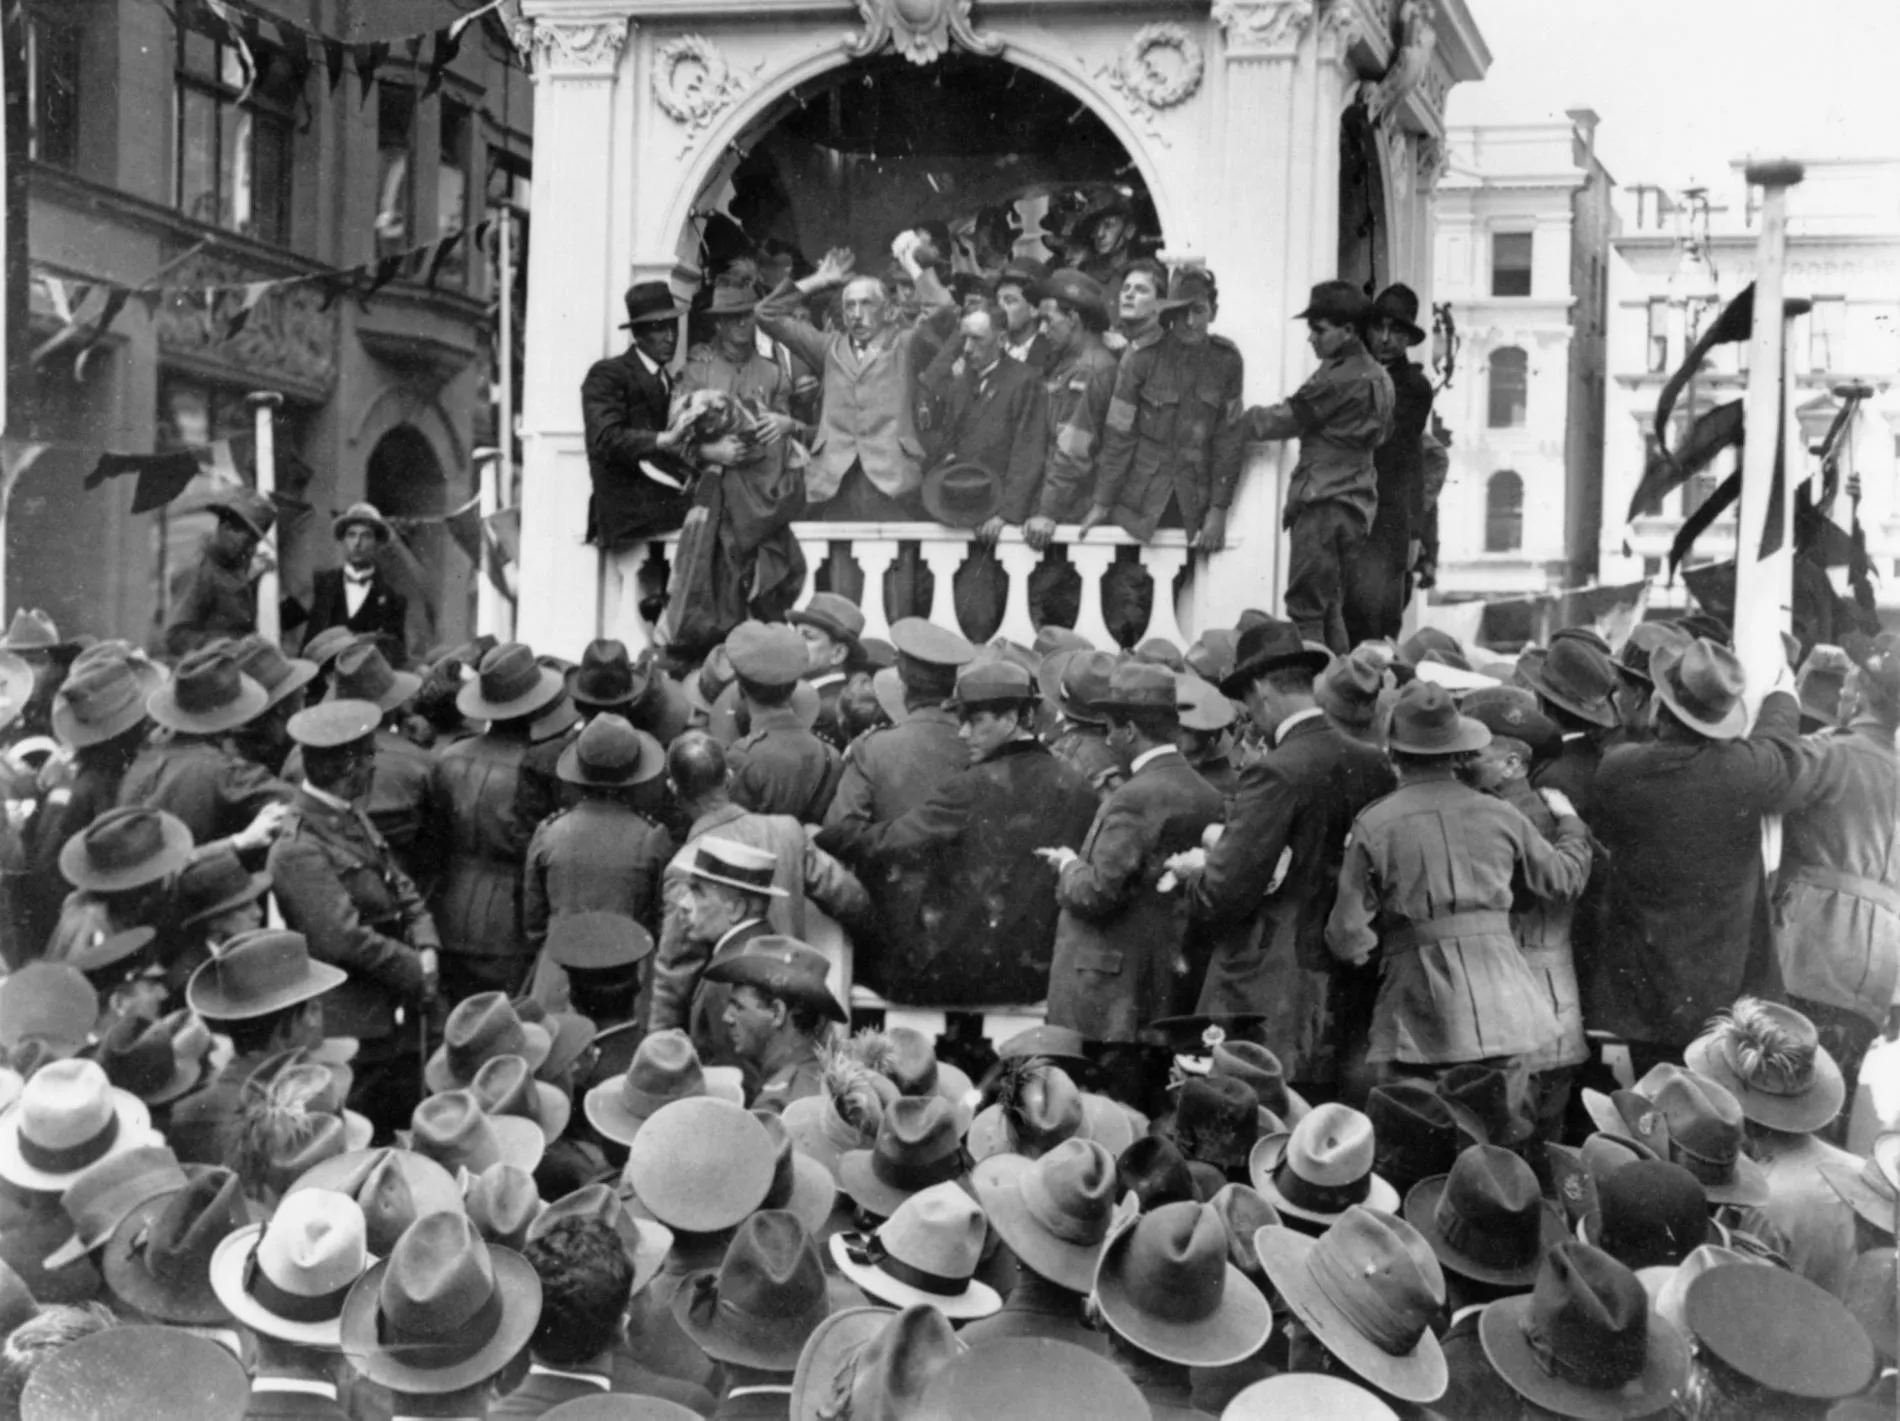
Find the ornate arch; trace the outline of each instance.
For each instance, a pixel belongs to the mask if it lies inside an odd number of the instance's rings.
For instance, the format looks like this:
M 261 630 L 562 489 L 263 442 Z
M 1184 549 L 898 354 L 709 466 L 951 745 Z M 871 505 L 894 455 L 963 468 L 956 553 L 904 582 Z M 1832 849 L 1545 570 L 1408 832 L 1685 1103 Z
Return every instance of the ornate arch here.
M 432 447 L 450 490 L 459 489 L 470 472 L 470 453 L 448 413 L 436 397 L 405 385 L 395 385 L 384 388 L 363 412 L 349 435 L 358 488 L 363 486 L 371 452 L 384 435 L 402 425 L 412 426 L 423 434 Z

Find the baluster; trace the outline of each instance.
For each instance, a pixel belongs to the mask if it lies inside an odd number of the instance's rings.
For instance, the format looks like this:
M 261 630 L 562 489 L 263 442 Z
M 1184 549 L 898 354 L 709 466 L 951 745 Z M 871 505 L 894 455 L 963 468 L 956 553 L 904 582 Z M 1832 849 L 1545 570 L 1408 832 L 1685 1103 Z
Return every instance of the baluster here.
M 995 552 L 1008 578 L 1008 590 L 1003 620 L 997 633 L 1027 647 L 1034 641 L 1035 633 L 1029 610 L 1029 576 L 1041 561 L 1041 555 L 1015 536 L 998 541 Z
M 1178 620 L 1174 581 L 1191 556 L 1185 545 L 1149 544 L 1141 549 L 1143 564 L 1153 579 L 1155 595 L 1145 637 L 1164 637 L 1184 649 L 1189 642 Z
M 965 536 L 945 530 L 931 530 L 931 534 L 920 541 L 921 558 L 934 580 L 934 590 L 929 619 L 938 625 L 955 630 L 957 626 L 954 604 L 954 576 L 968 552 L 968 541 Z
M 1081 579 L 1080 609 L 1075 630 L 1098 648 L 1113 650 L 1115 645 L 1102 612 L 1102 579 L 1114 559 L 1116 548 L 1115 544 L 1103 541 L 1079 541 L 1068 545 L 1067 552 Z
M 850 545 L 852 553 L 862 572 L 864 583 L 862 609 L 866 618 L 865 634 L 883 638 L 888 638 L 891 616 L 885 600 L 885 574 L 896 559 L 897 540 L 889 538 L 855 538 Z

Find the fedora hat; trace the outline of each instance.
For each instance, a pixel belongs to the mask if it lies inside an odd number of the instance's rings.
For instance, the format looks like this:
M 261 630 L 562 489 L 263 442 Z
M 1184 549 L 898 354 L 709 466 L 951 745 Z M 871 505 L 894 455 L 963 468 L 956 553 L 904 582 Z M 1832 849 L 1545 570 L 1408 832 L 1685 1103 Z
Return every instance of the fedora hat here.
M 638 282 L 626 289 L 623 299 L 627 320 L 618 328 L 629 329 L 644 324 L 675 321 L 687 313 L 687 308 L 677 301 L 669 282 L 662 280 Z
M 479 721 L 502 721 L 525 718 L 546 709 L 565 692 L 563 674 L 541 664 L 527 645 L 515 641 L 497 646 L 482 656 L 477 676 L 461 686 L 456 695 L 456 707 L 467 719 Z
M 380 542 L 388 543 L 392 532 L 390 526 L 375 506 L 366 500 L 353 503 L 340 515 L 333 519 L 332 526 L 333 538 L 339 541 L 352 526 L 365 526 L 376 534 Z
M 126 1217 L 139 1205 L 184 1188 L 188 1180 L 172 1149 L 161 1142 L 151 1142 L 108 1155 L 80 1171 L 62 1190 L 59 1205 L 73 1225 L 73 1236 L 44 1258 L 42 1266 L 49 1272 L 65 1268 L 106 1243 Z
M 861 1421 L 901 1421 L 916 1415 L 927 1385 L 952 1361 L 967 1350 L 944 1315 L 934 1307 L 920 1304 L 895 1312 L 882 1307 L 856 1307 L 834 1311 L 813 1331 L 799 1358 L 792 1389 L 791 1414 L 795 1421 L 827 1421 L 845 1415 Z
M 71 963 L 29 962 L 0 979 L 0 1050 L 16 1052 L 30 1043 L 38 1044 L 44 1054 L 58 1060 L 76 1055 L 87 1043 L 98 1019 L 98 996 L 81 971 Z
M 588 644 L 578 665 L 566 673 L 565 682 L 569 694 L 576 704 L 590 710 L 610 710 L 628 706 L 639 700 L 647 688 L 647 678 L 635 665 L 624 643 L 613 639 L 595 639 Z
M 1475 1145 L 1461 1152 L 1449 1174 L 1420 1181 L 1406 1196 L 1403 1216 L 1429 1243 L 1443 1267 L 1466 1278 L 1504 1287 L 1528 1287 L 1535 1281 L 1544 1251 L 1569 1237 L 1561 1214 L 1540 1196 L 1537 1178 L 1522 1158 L 1496 1145 Z
M 164 1105 L 178 1099 L 198 1083 L 204 1070 L 202 1059 L 183 1057 L 175 1051 L 172 1031 L 163 1023 L 130 1013 L 114 1022 L 96 1048 L 96 1057 L 112 1084 L 130 1091 L 148 1105 Z
M 1171 272 L 1166 295 L 1156 306 L 1157 313 L 1162 314 L 1182 310 L 1202 300 L 1213 301 L 1217 296 L 1216 282 L 1212 273 L 1200 268 L 1178 267 Z
M 1117 1193 L 1124 1196 L 1132 1194 L 1143 1212 L 1149 1212 L 1165 1203 L 1203 1201 L 1187 1162 L 1173 1142 L 1156 1135 L 1145 1135 L 1136 1139 L 1117 1156 Z
M 922 1303 L 932 1305 L 954 1322 L 990 1316 L 1000 1309 L 1001 1300 L 994 1290 L 973 1278 L 981 1258 L 987 1227 L 983 1211 L 967 1191 L 953 1182 L 930 1186 L 907 1198 L 873 1233 L 838 1233 L 829 1240 L 833 1260 L 842 1274 L 871 1297 L 900 1309 Z
M 1663 1410 L 1688 1379 L 1690 1359 L 1687 1341 L 1675 1327 L 1655 1313 L 1639 1280 L 1624 1264 L 1600 1250 L 1572 1240 L 1548 1251 L 1530 1292 L 1491 1303 L 1479 1318 L 1479 1333 L 1486 1360 L 1513 1390 L 1536 1406 L 1561 1415 L 1606 1421 L 1649 1415 Z
M 898 1097 L 884 1108 L 874 1146 L 868 1150 L 847 1151 L 839 1160 L 837 1175 L 841 1186 L 860 1208 L 886 1219 L 892 1216 L 905 1200 L 923 1190 L 945 1182 L 967 1182 L 973 1162 L 963 1144 L 955 1112 L 940 1096 Z
M 1047 659 L 1039 670 L 1039 682 L 1046 696 L 1068 720 L 1086 724 L 1100 724 L 1105 718 L 1098 706 L 1108 693 L 1117 662 L 1114 656 L 1106 652 L 1076 651 L 1058 653 Z
M 1029 294 L 1036 300 L 1054 300 L 1093 320 L 1097 327 L 1105 327 L 1109 322 L 1109 310 L 1105 294 L 1100 283 L 1080 270 L 1072 268 L 1059 268 L 1035 285 Z
M 444 1027 L 443 1044 L 429 1057 L 424 1070 L 425 1083 L 431 1091 L 446 1091 L 469 1085 L 485 1061 L 500 1055 L 518 1055 L 534 1068 L 546 1061 L 552 1046 L 551 1034 L 544 1026 L 522 1020 L 513 1002 L 502 992 L 484 992 L 462 999 L 450 1013 Z
M 1156 1129 L 1174 1139 L 1188 1161 L 1208 1164 L 1223 1172 L 1246 1166 L 1253 1147 L 1261 1134 L 1261 1107 L 1250 1085 L 1230 1075 L 1209 1075 L 1188 1077 L 1181 1085 L 1172 1118 Z M 1284 1122 L 1269 1113 L 1269 1131 L 1284 1130 Z
M 1385 659 L 1372 647 L 1360 645 L 1343 657 L 1336 658 L 1315 679 L 1314 694 L 1316 702 L 1327 715 L 1343 726 L 1358 729 L 1368 728 L 1377 721 L 1383 697 L 1392 687 L 1392 679 Z
M 1402 283 L 1393 283 L 1377 294 L 1372 303 L 1371 320 L 1376 323 L 1382 321 L 1389 323 L 1404 334 L 1408 346 L 1417 346 L 1426 339 L 1426 333 L 1417 323 L 1421 303 L 1415 291 Z
M 28 1078 L 17 1102 L 0 1115 L 0 1178 L 25 1189 L 50 1193 L 62 1192 L 86 1167 L 149 1142 L 150 1117 L 148 1107 L 132 1093 L 111 1084 L 103 1068 L 95 1061 L 71 1059 L 47 1062 Z
M 707 1355 L 720 1362 L 770 1372 L 794 1372 L 806 1341 L 831 1310 L 824 1267 L 813 1237 L 792 1213 L 764 1208 L 743 1220 L 719 1267 L 687 1275 L 672 1299 L 672 1313 L 681 1331 Z
M 1462 1128 L 1475 1138 L 1495 1145 L 1516 1146 L 1529 1138 L 1536 1128 L 1512 1089 L 1509 1077 L 1499 1067 L 1467 1061 L 1442 1072 L 1436 1087 Z
M 68 838 L 60 850 L 59 867 L 64 877 L 77 888 L 93 893 L 117 893 L 162 881 L 185 868 L 193 851 L 192 834 L 182 821 L 161 810 L 132 806 L 108 810 L 79 832 Z
M 210 959 L 197 968 L 187 983 L 186 998 L 191 1009 L 208 1020 L 250 1020 L 316 998 L 342 984 L 349 976 L 343 969 L 311 958 L 304 934 L 267 928 L 239 934 L 219 946 Z
M 1229 1260 L 1225 1226 L 1218 1212 L 1203 1204 L 1182 1202 L 1159 1206 L 1113 1234 L 1101 1254 L 1094 1281 L 1094 1295 L 1105 1323 L 1133 1346 L 1178 1366 L 1229 1367 L 1253 1355 L 1267 1342 L 1273 1327 L 1267 1299 Z
M 1815 1402 L 1839 1400 L 1862 1392 L 1875 1377 L 1877 1360 L 1872 1342 L 1841 1300 L 1813 1282 L 1787 1270 L 1730 1263 L 1706 1272 L 1689 1286 L 1684 1308 L 1687 1326 L 1701 1355 L 1712 1357 L 1753 1384 L 1779 1396 Z
M 856 602 L 840 594 L 832 592 L 814 592 L 804 607 L 788 612 L 787 621 L 794 625 L 811 625 L 835 641 L 850 648 L 853 660 L 858 659 L 862 651 L 861 639 L 866 625 L 864 614 Z
M 86 664 L 77 663 L 54 696 L 50 716 L 53 734 L 71 751 L 106 742 L 133 729 L 147 719 L 147 699 L 165 680 L 161 669 L 142 659 L 105 658 Z M 17 709 L 23 708 L 32 691 L 31 671 L 21 663 L 28 676 L 23 687 L 16 672 L 9 670 L 0 680 L 0 696 Z
M 1822 1044 L 1811 1020 L 1790 1006 L 1744 996 L 1714 1020 L 1707 1031 L 1685 1049 L 1684 1060 L 1692 1071 L 1726 1088 L 1736 1099 L 1746 1120 L 1787 1133 L 1812 1133 L 1838 1117 L 1846 1096 L 1841 1068 Z
M 1683 1167 L 1658 1159 L 1637 1159 L 1609 1169 L 1595 1178 L 1596 1207 L 1580 1221 L 1579 1238 L 1603 1250 L 1632 1268 L 1680 1264 L 1693 1250 L 1714 1238 L 1725 1241 L 1708 1215 L 1708 1204 L 1700 1182 Z
M 1680 722 L 1708 738 L 1719 740 L 1739 739 L 1747 730 L 1748 711 L 1743 699 L 1746 678 L 1740 661 L 1731 649 L 1704 638 L 1699 638 L 1683 647 L 1664 646 L 1651 655 L 1650 667 L 1656 694 Z
M 511 999 L 517 1014 L 524 1025 L 540 1027 L 550 1038 L 549 1054 L 533 1069 L 536 1079 L 566 1088 L 571 1084 L 563 1079 L 566 1073 L 597 1040 L 601 1033 L 596 1023 L 586 1016 L 572 1010 L 550 1011 L 539 998 L 530 993 Z
M 968 1074 L 957 1066 L 939 1059 L 931 1037 L 917 1028 L 899 1024 L 887 1027 L 882 1034 L 887 1048 L 882 1063 L 883 1072 L 902 1096 L 938 1095 L 949 1102 L 966 1128 L 973 1113 L 971 1106 L 976 1090 Z
M 567 1094 L 553 1084 L 536 1079 L 532 1068 L 525 1059 L 514 1055 L 501 1055 L 490 1058 L 479 1068 L 470 1085 L 484 1112 L 493 1117 L 508 1117 L 528 1120 L 538 1127 L 545 1143 L 551 1144 L 565 1132 L 571 1115 L 571 1102 Z
M 533 1268 L 517 1252 L 485 1244 L 465 1214 L 439 1213 L 423 1217 L 405 1231 L 389 1257 L 371 1266 L 355 1284 L 344 1302 L 340 1332 L 342 1348 L 359 1374 L 402 1394 L 437 1394 L 463 1390 L 493 1376 L 526 1347 L 540 1316 L 541 1284 Z
M 1611 1096 L 1585 1087 L 1581 1103 L 1600 1131 L 1634 1136 L 1658 1155 L 1687 1169 L 1702 1183 L 1710 1203 L 1758 1207 L 1769 1202 L 1768 1179 L 1762 1167 L 1743 1153 L 1744 1119 L 1739 1103 L 1726 1087 L 1667 1061 L 1652 1068 L 1631 1090 L 1616 1090 Z
M 1697 1248 L 1681 1264 L 1650 1267 L 1637 1270 L 1637 1277 L 1644 1287 L 1656 1314 L 1687 1335 L 1686 1299 L 1689 1286 L 1706 1271 L 1732 1263 L 1743 1263 L 1765 1267 L 1781 1266 L 1766 1258 L 1721 1245 L 1706 1244 Z
M 749 985 L 789 1003 L 805 1006 L 843 1024 L 849 1015 L 825 981 L 830 962 L 822 951 L 789 937 L 767 934 L 746 940 L 735 954 L 717 958 L 702 974 L 705 980 L 736 985 Z
M 1003 505 L 1003 483 L 996 473 L 980 464 L 968 460 L 942 465 L 929 471 L 924 477 L 921 495 L 924 506 L 931 518 L 949 527 L 970 529 L 978 527 L 1000 512 Z
M 1291 623 L 1268 617 L 1250 625 L 1239 633 L 1232 668 L 1218 683 L 1224 696 L 1242 698 L 1258 677 L 1280 669 L 1304 669 L 1317 676 L 1333 661 L 1329 653 L 1308 646 Z
M 1111 674 L 1106 691 L 1094 703 L 1097 710 L 1158 711 L 1170 716 L 1178 716 L 1179 706 L 1178 677 L 1162 666 L 1132 660 L 1119 663 Z
M 733 683 L 735 674 L 732 669 L 729 656 L 723 644 L 711 650 L 697 671 L 686 676 L 680 685 L 688 705 L 696 712 L 702 723 L 711 719 L 715 705 Z
M 434 1094 L 417 1103 L 411 1119 L 410 1147 L 454 1174 L 463 1168 L 476 1175 L 496 1163 L 506 1163 L 531 1174 L 540 1160 L 547 1144 L 541 1128 L 534 1120 L 520 1116 L 491 1116 L 484 1110 L 482 1100 L 471 1088 Z
M 276 507 L 271 498 L 249 488 L 239 488 L 220 500 L 208 502 L 204 507 L 223 521 L 234 522 L 261 541 L 267 537 L 276 520 Z
M 465 1176 L 464 1209 L 485 1241 L 520 1251 L 525 1247 L 532 1226 L 544 1209 L 533 1175 L 514 1165 L 496 1162 L 472 1177 Z
M 1230 628 L 1211 628 L 1201 633 L 1186 649 L 1182 658 L 1186 668 L 1215 686 L 1233 670 L 1238 649 L 1238 631 Z
M 726 1100 L 697 1097 L 669 1102 L 654 1112 L 629 1146 L 623 1178 L 641 1205 L 657 1220 L 672 1229 L 694 1233 L 713 1233 L 732 1227 L 762 1204 L 774 1182 L 776 1153 L 770 1135 L 743 1106 Z
M 732 1104 L 742 1104 L 743 1091 L 730 1068 L 702 1068 L 695 1046 L 685 1031 L 675 1028 L 649 1033 L 638 1044 L 625 1072 L 593 1086 L 583 1098 L 583 1110 L 595 1131 L 607 1140 L 629 1146 L 654 1113 L 675 1101 L 705 1097 L 723 1099 Z
M 1618 718 L 1611 697 L 1618 683 L 1614 664 L 1607 653 L 1579 637 L 1553 637 L 1547 653 L 1539 663 L 1520 667 L 1520 674 L 1535 693 L 1588 723 L 1606 727 L 1614 726 Z
M 228 1326 L 234 1320 L 211 1286 L 210 1264 L 218 1243 L 262 1214 L 245 1200 L 238 1175 L 225 1168 L 195 1165 L 188 1169 L 185 1188 L 136 1205 L 114 1232 L 104 1249 L 102 1272 L 114 1298 L 152 1320 L 194 1326 Z
M 1224 1038 L 1213 1045 L 1208 1072 L 1209 1077 L 1238 1079 L 1253 1092 L 1260 1110 L 1288 1124 L 1298 1124 L 1312 1109 L 1302 1096 L 1287 1085 L 1283 1065 L 1277 1056 L 1265 1046 L 1242 1039 L 1228 1040 Z M 1283 1127 L 1277 1125 L 1268 1130 L 1263 1116 L 1262 1129 L 1270 1133 Z
M 217 852 L 195 860 L 187 865 L 179 879 L 177 897 L 181 926 L 190 927 L 257 900 L 270 890 L 272 880 L 269 873 L 249 873 L 234 853 Z
M 369 640 L 343 625 L 333 625 L 322 630 L 305 642 L 301 650 L 302 657 L 322 669 L 333 661 L 345 648 Z
M 305 1346 L 334 1350 L 340 1348 L 340 1321 L 345 1298 L 370 1264 L 364 1215 L 356 1200 L 335 1191 L 311 1189 L 283 1198 L 268 1223 L 247 1225 L 222 1238 L 210 1258 L 209 1279 L 213 1293 L 238 1324 L 264 1335 Z
M 619 788 L 650 782 L 665 772 L 665 750 L 653 736 L 635 728 L 618 714 L 606 712 L 596 715 L 561 753 L 555 773 L 561 781 L 582 787 Z
M 1461 699 L 1460 708 L 1463 713 L 1484 723 L 1495 737 L 1508 737 L 1524 744 L 1534 760 L 1556 759 L 1562 752 L 1562 732 L 1557 723 L 1539 709 L 1536 694 L 1520 686 L 1492 685 L 1473 691 Z
M 373 640 L 348 643 L 335 653 L 330 696 L 333 700 L 368 702 L 385 715 L 412 700 L 421 690 L 421 678 L 415 673 L 393 669 Z
M 914 1414 L 918 1421 L 957 1421 L 973 1417 L 1087 1417 L 1094 1421 L 1146 1421 L 1156 1414 L 1135 1384 L 1115 1363 L 1075 1345 L 1050 1338 L 1008 1337 L 989 1341 L 954 1358 L 931 1379 Z
M 0 650 L 16 653 L 52 653 L 70 649 L 77 652 L 78 643 L 70 639 L 62 639 L 52 618 L 41 609 L 17 609 L 8 626 L 4 639 L 0 641 Z
M 1255 1143 L 1247 1163 L 1253 1188 L 1285 1215 L 1315 1223 L 1330 1223 L 1358 1204 L 1395 1214 L 1401 1205 L 1396 1189 L 1373 1172 L 1375 1135 L 1368 1116 L 1343 1104 L 1326 1103 L 1314 1108 L 1288 1132 L 1270 1135 Z
M 285 1197 L 310 1189 L 330 1190 L 350 1196 L 364 1212 L 369 1253 L 381 1257 L 389 1254 L 404 1231 L 422 1217 L 444 1211 L 463 1212 L 465 1199 L 454 1177 L 437 1162 L 410 1150 L 388 1147 L 347 1152 L 316 1163 L 292 1184 Z
M 1098 1142 L 1070 1138 L 1035 1160 L 1012 1154 L 996 1155 L 979 1163 L 973 1176 L 977 1195 L 992 1227 L 1026 1268 L 1073 1292 L 1085 1294 L 1092 1290 L 1095 1269 L 1116 1218 L 1117 1174 L 1113 1156 Z
M 548 959 L 565 970 L 604 973 L 632 967 L 651 954 L 654 949 L 652 937 L 639 922 L 621 913 L 602 911 L 560 914 L 549 921 L 545 943 Z
M 1312 1372 L 1287 1372 L 1253 1383 L 1235 1395 L 1221 1414 L 1221 1421 L 1276 1421 L 1297 1416 L 1302 1421 L 1397 1421 L 1397 1414 L 1373 1393 L 1342 1377 Z
M 756 308 L 760 301 L 755 288 L 749 285 L 739 285 L 724 281 L 715 282 L 711 292 L 711 299 L 701 314 L 712 317 L 731 316 L 749 314 Z
M 1332 1356 L 1384 1393 L 1406 1401 L 1429 1402 L 1444 1394 L 1449 1370 L 1430 1323 L 1446 1303 L 1444 1274 L 1430 1245 L 1410 1224 L 1395 1216 L 1355 1204 L 1316 1239 L 1283 1226 L 1265 1226 L 1256 1235 L 1255 1246 L 1268 1277 L 1290 1309 Z
M 157 1325 L 115 1325 L 60 1346 L 34 1367 L 18 1400 L 21 1421 L 52 1421 L 137 1416 L 143 1421 L 241 1421 L 247 1414 L 251 1386 L 243 1365 L 229 1348 L 208 1338 Z
M 318 668 L 311 661 L 288 658 L 275 642 L 260 635 L 254 634 L 237 639 L 230 644 L 230 651 L 241 672 L 263 687 L 267 696 L 266 709 L 279 705 L 296 692 L 305 688 L 318 675 Z
M 785 890 L 775 887 L 773 881 L 777 867 L 777 856 L 768 850 L 709 835 L 698 840 L 694 860 L 684 867 L 689 877 L 718 883 L 750 893 L 774 897 L 786 897 Z
M 153 690 L 147 698 L 147 714 L 161 725 L 178 732 L 210 736 L 233 730 L 255 719 L 270 704 L 270 696 L 263 686 L 242 671 L 229 644 L 209 646 L 187 654 L 177 665 L 171 680 Z
M 1373 303 L 1357 285 L 1343 280 L 1329 280 L 1311 286 L 1308 304 L 1292 318 L 1298 320 L 1325 319 L 1337 324 L 1362 325 L 1373 315 Z
M 1392 750 L 1419 756 L 1461 754 L 1482 749 L 1490 743 L 1491 731 L 1481 722 L 1460 714 L 1449 690 L 1428 681 L 1413 680 L 1398 693 L 1392 712 L 1386 741 Z
M 761 1207 L 766 1210 L 784 1210 L 797 1218 L 806 1231 L 816 1237 L 824 1230 L 838 1195 L 835 1180 L 825 1166 L 795 1147 L 792 1136 L 783 1118 L 768 1110 L 753 1109 L 752 1114 L 766 1129 L 774 1148 L 774 1180 Z

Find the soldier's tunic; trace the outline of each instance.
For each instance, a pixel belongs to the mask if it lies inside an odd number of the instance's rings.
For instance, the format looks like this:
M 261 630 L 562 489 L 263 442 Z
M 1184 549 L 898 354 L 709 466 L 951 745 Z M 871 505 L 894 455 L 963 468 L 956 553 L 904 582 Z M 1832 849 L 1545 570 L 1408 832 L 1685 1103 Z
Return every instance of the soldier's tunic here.
M 1172 333 L 1123 357 L 1105 421 L 1106 431 L 1096 466 L 1094 502 L 1107 507 L 1116 524 L 1146 542 L 1160 526 L 1171 500 L 1178 505 L 1182 525 L 1191 535 L 1199 531 L 1207 510 L 1229 508 L 1239 479 L 1245 434 L 1241 400 L 1243 360 L 1236 346 L 1218 335 L 1190 345 Z
M 181 735 L 143 749 L 127 770 L 118 790 L 118 804 L 162 810 L 182 820 L 199 846 L 241 832 L 267 804 L 287 802 L 293 797 L 291 787 L 262 768 L 234 754 L 214 738 Z
M 1087 512 L 1093 494 L 1095 466 L 1121 360 L 1093 335 L 1063 355 L 1047 372 L 1044 379 L 1050 432 L 1050 453 L 1041 490 L 1038 514 L 1058 522 L 1078 522 Z
M 843 766 L 838 751 L 807 729 L 789 705 L 760 710 L 753 715 L 751 732 L 734 743 L 727 752 L 732 798 L 743 807 L 759 814 L 786 814 L 805 822 L 821 821 L 839 783 Z

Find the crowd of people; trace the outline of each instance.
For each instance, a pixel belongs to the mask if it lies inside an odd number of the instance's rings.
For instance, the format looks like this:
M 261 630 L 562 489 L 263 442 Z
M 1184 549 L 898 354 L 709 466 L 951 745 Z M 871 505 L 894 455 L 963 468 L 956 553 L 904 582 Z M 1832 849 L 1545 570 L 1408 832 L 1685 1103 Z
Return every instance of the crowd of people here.
M 1255 610 L 1192 643 L 1097 647 L 1052 624 L 1028 647 L 906 617 L 877 639 L 850 597 L 827 589 L 775 620 L 744 618 L 696 665 L 595 640 L 573 660 L 488 638 L 405 665 L 386 635 L 346 625 L 373 600 L 359 590 L 297 655 L 255 632 L 206 638 L 168 664 L 20 612 L 0 652 L 6 742 L 0 1065 L 0 1418 L 912 1417 L 1875 1416 L 1894 1412 L 1899 1142 L 1876 1085 L 1900 972 L 1900 640 L 1799 648 L 1752 715 L 1726 628 L 1706 615 L 1640 625 L 1618 649 L 1581 627 L 1502 659 L 1432 631 L 1335 650 Z M 360 506 L 336 520 L 338 542 L 373 553 L 381 518 Z

